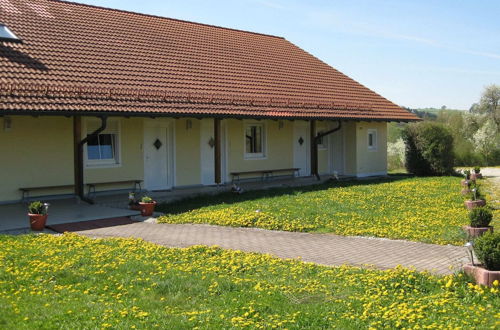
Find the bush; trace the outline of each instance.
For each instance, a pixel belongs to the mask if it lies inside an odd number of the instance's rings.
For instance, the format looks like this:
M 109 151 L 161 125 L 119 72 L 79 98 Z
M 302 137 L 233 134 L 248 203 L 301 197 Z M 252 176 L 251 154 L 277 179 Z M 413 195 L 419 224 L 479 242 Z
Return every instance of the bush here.
M 478 258 L 485 267 L 485 268 L 489 270 L 496 271 L 500 270 L 500 232 L 488 232 L 476 239 L 474 243 L 474 250 Z
M 470 224 L 470 226 L 475 227 L 485 227 L 489 226 L 490 222 L 492 221 L 493 215 L 490 209 L 486 207 L 479 207 L 471 210 L 469 214 Z
M 152 203 L 153 201 L 153 199 L 152 198 L 148 196 L 144 196 L 143 198 L 142 196 L 141 202 L 144 203 Z
M 475 167 L 474 168 L 474 173 L 479 174 L 480 172 L 480 168 L 481 167 L 477 166 Z
M 48 210 L 48 204 L 45 204 L 39 201 L 37 201 L 30 203 L 30 205 L 28 207 L 28 212 L 31 214 L 43 215 L 47 214 Z
M 454 173 L 453 167 L 454 165 L 453 138 L 450 132 L 441 124 L 430 122 L 419 122 L 421 123 L 411 124 L 406 127 L 402 134 L 403 139 L 406 145 L 406 168 L 408 172 L 419 176 L 432 175 L 450 175 Z

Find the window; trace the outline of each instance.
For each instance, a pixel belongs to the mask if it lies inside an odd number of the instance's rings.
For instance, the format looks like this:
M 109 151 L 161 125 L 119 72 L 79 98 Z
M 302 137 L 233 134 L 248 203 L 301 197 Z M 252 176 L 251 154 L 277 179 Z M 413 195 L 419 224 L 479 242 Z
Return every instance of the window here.
M 261 158 L 265 156 L 264 153 L 265 136 L 264 135 L 264 126 L 261 124 L 253 124 L 245 126 L 245 157 L 250 158 Z
M 5 25 L 1 23 L 0 24 L 0 42 L 3 41 L 9 42 L 22 43 L 21 39 L 20 39 Z
M 368 149 L 373 151 L 377 150 L 377 131 L 374 129 L 370 129 L 367 131 L 368 135 Z
M 119 164 L 119 131 L 118 122 L 111 121 L 107 123 L 107 128 L 97 136 L 90 138 L 87 143 L 86 153 L 87 165 L 91 166 L 114 165 Z M 100 121 L 88 121 L 86 131 L 88 135 L 95 131 L 100 127 L 101 123 Z

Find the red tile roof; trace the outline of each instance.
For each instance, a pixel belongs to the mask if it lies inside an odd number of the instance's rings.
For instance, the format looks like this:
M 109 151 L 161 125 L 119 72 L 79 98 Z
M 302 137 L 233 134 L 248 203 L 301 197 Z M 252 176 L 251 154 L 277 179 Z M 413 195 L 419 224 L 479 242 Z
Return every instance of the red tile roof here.
M 415 116 L 348 77 L 283 38 L 190 22 L 55 0 L 0 0 L 0 23 L 6 24 L 24 43 L 0 43 L 0 114 L 27 111 L 50 112 L 77 111 L 92 114 L 104 112 L 150 115 L 228 116 L 247 117 L 392 120 L 417 120 Z

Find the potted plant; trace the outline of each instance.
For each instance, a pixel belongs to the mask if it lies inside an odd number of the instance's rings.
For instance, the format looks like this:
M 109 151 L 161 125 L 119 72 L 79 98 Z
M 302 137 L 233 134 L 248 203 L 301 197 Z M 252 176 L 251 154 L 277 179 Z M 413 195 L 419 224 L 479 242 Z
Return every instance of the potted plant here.
M 478 207 L 471 210 L 469 214 L 470 223 L 468 226 L 464 226 L 464 229 L 470 239 L 478 237 L 482 235 L 488 231 L 493 231 L 493 227 L 489 225 L 492 220 L 493 215 L 490 209 L 486 207 Z
M 462 186 L 469 187 L 470 187 L 470 177 L 471 171 L 469 170 L 464 170 L 463 172 L 464 178 L 461 182 Z
M 36 201 L 29 204 L 28 209 L 28 213 L 30 224 L 31 229 L 34 231 L 42 231 L 45 227 L 48 215 L 48 211 L 49 203 L 43 203 L 39 201 Z
M 153 215 L 156 203 L 151 197 L 145 196 L 144 196 L 139 203 L 139 204 L 141 208 L 141 215 L 144 216 L 149 216 Z
M 472 174 L 471 175 L 471 179 L 473 176 L 474 180 L 477 179 L 481 179 L 483 178 L 481 173 L 480 172 L 480 167 L 476 166 L 476 168 L 475 166 Z
M 129 202 L 129 207 L 131 210 L 135 210 L 139 211 L 141 210 L 141 206 L 140 206 L 138 201 L 136 200 L 135 193 L 133 192 L 129 192 L 129 198 L 128 196 Z
M 471 264 L 465 264 L 464 269 L 465 273 L 474 278 L 477 284 L 492 286 L 494 281 L 500 281 L 500 233 L 488 232 L 474 240 L 473 249 L 481 264 L 477 266 L 472 258 Z M 473 246 L 470 243 L 469 246 Z
M 478 187 L 477 186 L 470 190 L 469 199 L 464 202 L 466 208 L 470 210 L 477 207 L 485 206 L 486 202 L 480 192 Z

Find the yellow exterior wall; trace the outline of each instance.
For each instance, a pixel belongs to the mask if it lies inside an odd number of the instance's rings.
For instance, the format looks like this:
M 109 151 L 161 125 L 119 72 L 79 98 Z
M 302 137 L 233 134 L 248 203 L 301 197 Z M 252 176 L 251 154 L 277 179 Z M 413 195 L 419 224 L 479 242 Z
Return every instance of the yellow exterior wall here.
M 190 119 L 182 118 L 175 121 L 175 148 L 176 152 L 175 156 L 176 162 L 176 186 L 185 186 L 201 184 L 200 135 L 200 121 L 196 119 Z M 191 128 L 187 129 L 187 121 L 191 122 Z
M 345 131 L 345 148 L 344 152 L 345 160 L 345 175 L 357 175 L 357 147 L 358 149 L 357 142 L 357 133 L 356 129 L 357 127 L 355 122 L 346 122 L 343 124 Z
M 387 123 L 383 122 L 361 122 L 356 124 L 357 128 L 357 174 L 361 176 L 366 175 L 383 174 L 387 174 Z M 368 129 L 376 129 L 377 133 L 377 150 L 368 150 Z
M 278 121 L 268 120 L 257 121 L 245 120 L 233 120 L 231 119 L 226 121 L 227 133 L 228 163 L 228 173 L 235 171 L 245 171 L 269 169 L 293 168 L 293 122 L 289 121 L 282 121 L 283 126 L 280 130 Z M 266 139 L 265 157 L 262 159 L 245 159 L 244 132 L 244 125 L 247 123 L 257 123 L 265 125 Z M 256 174 L 248 177 L 257 177 L 260 175 Z
M 51 117 L 11 116 L 12 127 L 8 132 L 3 129 L 3 118 L 0 118 L 0 201 L 14 201 L 20 199 L 19 187 L 62 185 L 73 184 L 74 179 L 72 118 L 55 116 Z M 293 167 L 293 121 L 282 121 L 283 127 L 279 129 L 279 122 L 271 120 L 255 121 L 224 119 L 227 153 L 227 172 L 287 168 Z M 387 124 L 374 122 L 344 122 L 345 138 L 345 175 L 365 175 L 387 173 Z M 118 166 L 85 168 L 85 182 L 98 182 L 143 179 L 144 169 L 143 145 L 143 118 L 110 118 L 120 122 L 120 148 L 121 162 Z M 176 186 L 201 185 L 200 120 L 190 119 L 191 127 L 187 130 L 187 118 L 175 120 L 175 154 Z M 265 157 L 261 159 L 245 159 L 244 150 L 244 124 L 253 122 L 265 124 Z M 328 149 L 319 149 L 319 171 L 326 174 L 329 170 Z M 377 129 L 378 147 L 376 151 L 368 150 L 367 129 Z M 72 189 L 36 191 L 32 195 L 53 195 L 63 193 L 72 193 Z M 128 188 L 122 184 L 116 186 L 98 187 L 98 190 L 121 189 Z M 319 131 L 327 127 L 327 122 L 318 122 Z
M 0 119 L 0 153 L 1 157 L 0 168 L 0 201 L 14 201 L 21 199 L 20 187 L 27 187 L 69 185 L 74 184 L 73 123 L 73 119 L 69 118 L 56 116 L 52 117 L 11 116 L 12 126 L 11 130 L 6 132 L 3 128 L 3 119 Z M 143 159 L 142 146 L 143 138 L 142 119 L 138 118 L 131 119 L 117 118 L 112 118 L 108 120 L 118 120 L 120 124 L 120 150 L 121 164 L 111 167 L 84 167 L 85 182 L 95 182 L 118 181 L 143 178 Z M 30 196 L 66 194 L 74 193 L 72 189 L 50 189 L 33 191 Z M 109 186 L 98 186 L 96 190 L 127 189 L 127 185 L 111 185 Z M 82 118 L 82 122 L 87 119 Z M 82 128 L 86 128 L 84 123 Z
M 12 124 L 11 130 L 6 132 L 3 128 L 3 118 L 0 118 L 0 201 L 12 201 L 21 199 L 20 187 L 73 184 L 73 148 L 72 119 L 63 117 L 40 117 L 36 118 L 29 116 L 10 116 Z M 51 191 L 51 193 L 60 193 L 61 191 Z
M 128 119 L 122 118 L 109 118 L 108 121 L 118 120 L 120 127 L 120 165 L 116 166 L 102 167 L 94 167 L 86 166 L 84 172 L 85 182 L 106 182 L 132 180 L 142 180 L 144 173 L 144 165 L 142 145 L 143 141 L 143 122 L 142 118 L 132 118 Z M 121 184 L 112 186 L 97 186 L 95 190 L 123 189 L 130 188 L 126 185 Z M 71 153 L 72 147 L 69 152 Z
M 346 149 L 345 153 L 346 161 L 346 175 L 365 176 L 387 174 L 387 123 L 383 122 L 349 122 L 345 124 L 346 131 L 345 134 L 345 143 Z M 376 129 L 377 133 L 377 150 L 368 150 L 368 129 Z

